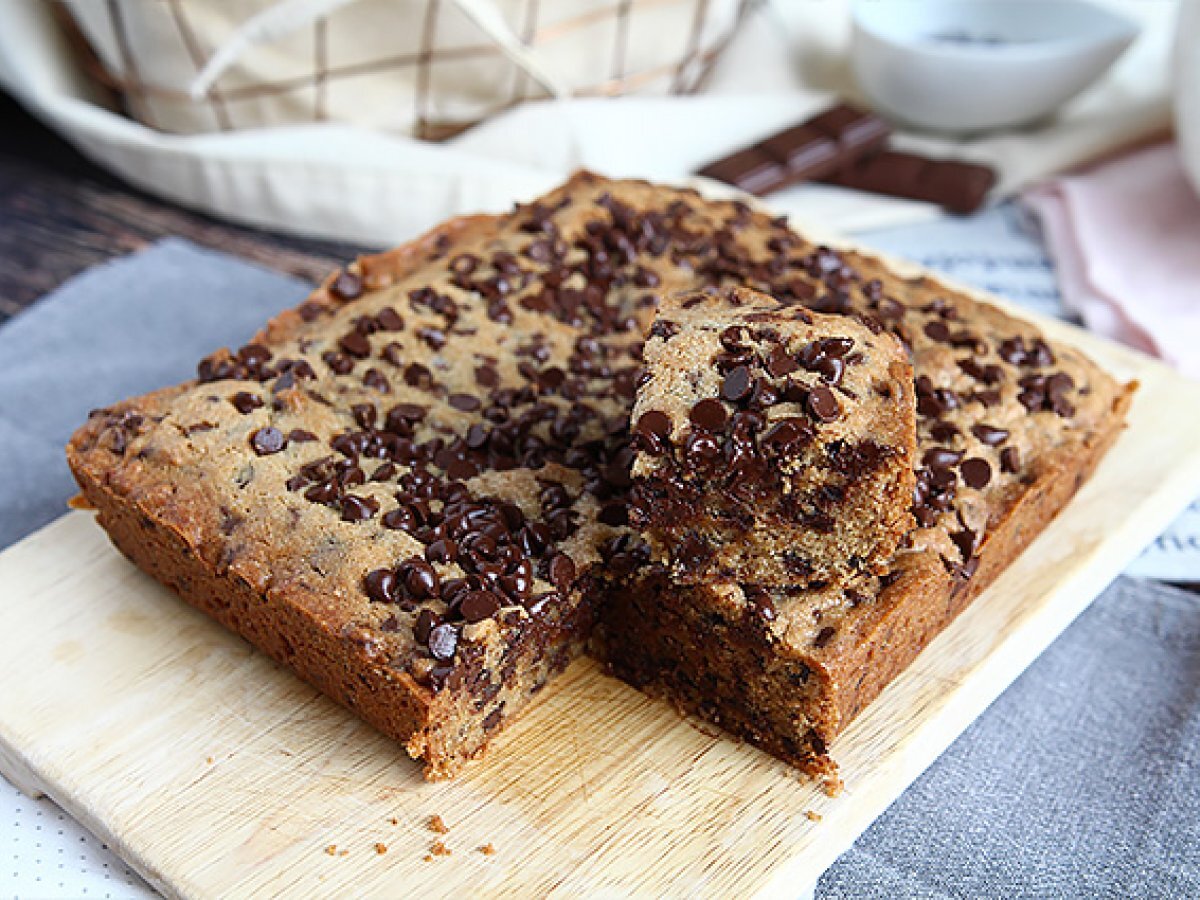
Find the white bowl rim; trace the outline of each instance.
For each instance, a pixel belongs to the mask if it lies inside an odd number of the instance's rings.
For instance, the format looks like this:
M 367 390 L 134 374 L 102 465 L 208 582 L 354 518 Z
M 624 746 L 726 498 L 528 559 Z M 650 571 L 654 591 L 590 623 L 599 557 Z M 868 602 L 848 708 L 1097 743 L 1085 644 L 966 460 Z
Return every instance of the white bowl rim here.
M 1078 10 L 1104 28 L 1090 34 L 1065 35 L 1027 43 L 1004 43 L 982 47 L 978 45 L 906 39 L 879 27 L 871 21 L 870 10 L 884 8 L 880 0 L 853 0 L 851 7 L 852 20 L 856 29 L 891 47 L 931 57 L 960 61 L 977 59 L 982 56 L 990 60 L 1009 62 L 1038 60 L 1058 57 L 1102 43 L 1120 39 L 1126 47 L 1136 37 L 1140 29 L 1136 22 L 1111 9 L 1086 0 L 1037 0 L 1037 5 L 1043 9 L 1050 5 Z M 952 6 L 962 10 L 975 7 L 1004 8 L 1009 11 L 1020 5 L 1009 0 L 904 0 L 926 8 Z

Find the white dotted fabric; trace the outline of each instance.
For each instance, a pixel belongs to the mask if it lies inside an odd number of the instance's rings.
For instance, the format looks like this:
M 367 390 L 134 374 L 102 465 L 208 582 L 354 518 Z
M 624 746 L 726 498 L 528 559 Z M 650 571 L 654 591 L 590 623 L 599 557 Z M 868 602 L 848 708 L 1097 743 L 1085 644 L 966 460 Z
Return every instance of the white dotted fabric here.
M 104 845 L 49 799 L 31 800 L 0 776 L 0 900 L 56 900 L 60 898 L 104 898 L 140 900 L 159 896 Z

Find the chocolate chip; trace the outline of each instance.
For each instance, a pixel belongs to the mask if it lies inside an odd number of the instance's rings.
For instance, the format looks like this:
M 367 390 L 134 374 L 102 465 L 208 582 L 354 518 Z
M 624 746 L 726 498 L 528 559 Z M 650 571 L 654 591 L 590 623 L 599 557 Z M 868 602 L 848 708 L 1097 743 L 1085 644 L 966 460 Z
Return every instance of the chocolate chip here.
M 547 580 L 561 591 L 566 591 L 572 584 L 576 576 L 576 566 L 573 559 L 567 554 L 560 552 L 551 557 L 547 565 Z
M 495 594 L 489 591 L 473 591 L 466 594 L 459 605 L 459 612 L 467 622 L 479 622 L 492 617 L 501 607 L 501 603 Z
M 672 423 L 669 416 L 660 410 L 649 410 L 640 416 L 635 428 L 636 435 L 641 438 L 640 447 L 653 455 L 662 455 L 668 447 Z
M 817 386 L 810 391 L 807 400 L 808 412 L 818 421 L 827 423 L 836 420 L 841 412 L 839 403 L 833 393 L 826 386 Z
M 752 586 L 747 586 L 743 588 L 746 598 L 754 612 L 767 622 L 774 621 L 777 617 L 777 611 L 772 599 L 766 590 L 760 587 Z
M 933 440 L 943 443 L 948 443 L 952 441 L 961 434 L 959 428 L 952 423 L 946 422 L 935 422 L 930 427 L 930 434 Z
M 747 397 L 751 393 L 753 380 L 749 368 L 743 364 L 734 368 L 726 375 L 721 388 L 721 395 L 724 399 L 735 403 Z
M 404 327 L 404 319 L 391 307 L 384 307 L 375 315 L 375 320 L 381 330 L 388 331 L 401 331 Z
M 949 468 L 958 464 L 963 458 L 963 452 L 943 447 L 932 447 L 922 455 L 922 464 L 931 468 Z
M 439 617 L 428 608 L 422 608 L 419 612 L 415 621 L 414 628 L 414 636 L 419 643 L 428 645 L 432 631 L 439 623 Z
M 344 353 L 356 358 L 367 358 L 371 352 L 371 346 L 369 340 L 360 332 L 356 330 L 345 334 L 339 341 L 339 346 Z
M 371 600 L 378 602 L 394 603 L 399 599 L 398 592 L 398 583 L 394 571 L 390 569 L 379 569 L 369 572 L 364 578 L 364 584 L 366 592 Z
M 446 401 L 454 408 L 464 412 L 471 412 L 479 409 L 481 404 L 478 398 L 473 395 L 461 393 L 450 394 Z
M 233 406 L 242 414 L 248 414 L 254 410 L 260 408 L 264 405 L 264 401 L 257 395 L 247 392 L 237 392 L 229 399 Z
M 959 468 L 964 482 L 970 487 L 979 490 L 987 486 L 991 479 L 991 466 L 986 460 L 979 458 L 971 458 L 962 462 Z
M 707 471 L 721 456 L 721 448 L 716 438 L 704 431 L 695 431 L 690 434 L 685 445 L 685 454 L 688 464 L 700 471 Z
M 808 423 L 801 419 L 793 417 L 779 421 L 770 428 L 762 438 L 762 445 L 780 454 L 788 454 L 812 440 L 814 435 Z
M 689 415 L 690 422 L 697 427 L 712 432 L 718 432 L 725 426 L 728 416 L 725 406 L 718 400 L 711 397 L 700 401 L 693 406 Z
M 935 320 L 926 324 L 923 330 L 925 335 L 931 340 L 938 342 L 946 342 L 950 336 L 950 329 L 944 322 Z
M 628 507 L 623 503 L 612 503 L 602 507 L 598 515 L 598 520 L 602 523 L 614 527 L 621 527 L 628 524 Z
M 773 377 L 780 378 L 799 369 L 799 365 L 796 361 L 786 350 L 783 345 L 777 344 L 771 348 L 767 363 L 767 370 Z
M 390 393 L 390 384 L 384 374 L 378 368 L 371 368 L 364 373 L 362 377 L 364 385 L 382 393 Z
M 398 574 L 405 589 L 412 597 L 419 600 L 437 596 L 439 591 L 439 577 L 431 565 L 422 558 L 414 556 L 405 561 L 398 569 Z
M 448 623 L 443 623 L 433 628 L 428 638 L 428 646 L 431 654 L 436 659 L 445 661 L 453 658 L 458 645 L 458 631 L 454 626 Z
M 356 422 L 360 428 L 366 429 L 370 429 L 374 427 L 377 417 L 377 408 L 372 404 L 368 403 L 351 405 L 351 412 Z
M 342 521 L 353 522 L 361 521 L 371 518 L 378 510 L 379 504 L 376 498 L 347 494 L 340 501 Z
M 835 629 L 831 626 L 826 626 L 820 630 L 814 640 L 814 645 L 819 648 L 825 647 L 835 635 Z
M 337 297 L 343 300 L 353 300 L 361 296 L 363 289 L 362 279 L 357 275 L 351 272 L 344 270 L 339 273 L 330 286 L 331 292 Z
M 983 443 L 989 446 L 997 446 L 1004 443 L 1009 438 L 1009 432 L 1004 429 L 981 423 L 972 426 L 971 431 L 974 436 Z
M 274 454 L 282 450 L 286 445 L 286 440 L 283 434 L 277 429 L 273 427 L 265 427 L 254 432 L 251 437 L 251 446 L 258 455 L 262 456 Z
M 1000 453 L 1001 472 L 1010 474 L 1014 474 L 1018 472 L 1020 468 L 1020 457 L 1018 449 L 1010 446 L 1003 449 Z

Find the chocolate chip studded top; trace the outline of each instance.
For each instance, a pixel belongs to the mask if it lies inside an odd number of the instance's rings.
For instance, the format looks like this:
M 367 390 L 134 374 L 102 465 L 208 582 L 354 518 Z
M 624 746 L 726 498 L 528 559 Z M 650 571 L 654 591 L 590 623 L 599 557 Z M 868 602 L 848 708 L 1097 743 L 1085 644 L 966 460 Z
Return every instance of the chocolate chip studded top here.
M 899 277 L 877 259 L 812 244 L 742 203 L 705 201 L 693 192 L 581 174 L 547 196 L 504 217 L 460 219 L 399 250 L 355 262 L 240 350 L 218 352 L 201 363 L 197 381 L 102 411 L 79 437 L 76 462 L 104 470 L 107 485 L 174 529 L 220 572 L 267 596 L 284 595 L 371 661 L 435 688 L 451 679 L 464 655 L 486 653 L 576 601 L 580 579 L 623 577 L 647 561 L 646 543 L 626 525 L 630 466 L 628 419 L 641 367 L 641 343 L 659 295 L 741 283 L 820 312 L 853 313 L 904 341 L 913 357 L 920 446 L 910 554 L 929 558 L 965 579 L 992 522 L 1001 521 L 1048 462 L 1079 447 L 1108 423 L 1121 395 L 1117 385 L 1076 352 L 1045 341 L 1036 328 L 922 278 Z M 803 406 L 810 426 L 838 415 L 843 401 L 831 383 Z M 731 369 L 722 402 L 730 419 L 754 387 Z M 715 408 L 697 415 L 715 425 Z
M 892 334 L 849 317 L 814 313 L 793 298 L 781 301 L 751 290 L 732 288 L 665 298 L 642 353 L 646 367 L 631 420 L 635 458 L 634 522 L 648 531 L 661 556 L 672 560 L 675 577 L 690 580 L 717 578 L 756 584 L 796 585 L 885 569 L 904 534 L 910 529 L 916 443 L 913 377 L 906 350 Z

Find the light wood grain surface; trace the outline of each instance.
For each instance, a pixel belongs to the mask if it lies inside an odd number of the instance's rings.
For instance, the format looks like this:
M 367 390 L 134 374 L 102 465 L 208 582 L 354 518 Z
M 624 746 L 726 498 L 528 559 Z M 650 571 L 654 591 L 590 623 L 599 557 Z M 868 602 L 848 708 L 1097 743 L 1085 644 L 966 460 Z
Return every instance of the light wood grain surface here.
M 832 800 L 784 765 L 749 747 L 700 729 L 581 660 L 545 691 L 544 700 L 498 739 L 488 758 L 454 782 L 427 785 L 402 750 L 150 581 L 115 552 L 87 513 L 70 514 L 0 556 L 0 769 L 30 790 L 43 790 L 106 841 L 164 894 L 189 897 L 326 896 L 795 896 L 812 882 L 988 705 L 1200 490 L 1200 390 L 1153 361 L 1058 323 L 1040 322 L 1054 337 L 1075 343 L 1119 376 L 1141 381 L 1127 430 L 1076 499 L 1014 564 L 832 746 L 847 788 Z M 440 815 L 451 831 L 441 836 L 427 827 L 430 816 Z M 438 839 L 452 854 L 425 858 Z

